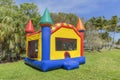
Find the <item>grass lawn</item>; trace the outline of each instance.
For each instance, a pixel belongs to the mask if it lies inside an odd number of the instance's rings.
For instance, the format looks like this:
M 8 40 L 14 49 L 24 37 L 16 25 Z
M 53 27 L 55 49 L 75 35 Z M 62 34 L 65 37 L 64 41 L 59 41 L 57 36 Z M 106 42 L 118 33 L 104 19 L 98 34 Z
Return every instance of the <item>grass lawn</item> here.
M 42 72 L 39 70 L 33 69 L 33 68 L 26 65 L 25 65 L 23 60 L 18 62 L 10 63 L 0 64 L 0 80 L 120 80 L 120 50 L 112 50 L 110 51 L 102 51 L 102 53 L 95 52 L 91 53 L 86 52 L 85 54 L 86 58 L 86 64 L 84 65 L 80 65 L 80 68 L 68 71 L 63 69 L 59 69 L 46 72 Z

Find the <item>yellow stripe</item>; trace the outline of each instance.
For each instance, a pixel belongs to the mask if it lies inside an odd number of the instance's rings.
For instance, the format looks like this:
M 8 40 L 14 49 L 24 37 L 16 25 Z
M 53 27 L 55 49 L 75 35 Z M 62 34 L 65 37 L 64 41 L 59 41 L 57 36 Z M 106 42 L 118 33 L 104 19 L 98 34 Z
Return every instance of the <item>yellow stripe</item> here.
M 56 26 L 60 27 L 61 25 L 61 23 L 57 23 Z
M 67 26 L 67 23 L 63 23 L 64 26 Z

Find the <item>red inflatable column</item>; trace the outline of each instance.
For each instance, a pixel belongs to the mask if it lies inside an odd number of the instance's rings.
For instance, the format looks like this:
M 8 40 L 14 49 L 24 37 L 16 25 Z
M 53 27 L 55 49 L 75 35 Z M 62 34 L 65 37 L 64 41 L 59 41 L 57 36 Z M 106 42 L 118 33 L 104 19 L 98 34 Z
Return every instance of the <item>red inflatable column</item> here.
M 80 18 L 79 17 L 78 22 L 76 28 L 78 31 L 81 37 L 81 43 L 80 41 L 81 47 L 80 51 L 81 50 L 80 56 L 83 56 L 84 54 L 84 33 L 85 29 L 83 24 Z
M 34 27 L 31 20 L 29 20 L 25 28 L 26 36 L 26 42 L 27 40 L 27 35 L 28 35 L 34 32 Z M 28 56 L 28 47 L 26 45 L 26 56 Z M 28 42 L 25 43 L 28 45 Z

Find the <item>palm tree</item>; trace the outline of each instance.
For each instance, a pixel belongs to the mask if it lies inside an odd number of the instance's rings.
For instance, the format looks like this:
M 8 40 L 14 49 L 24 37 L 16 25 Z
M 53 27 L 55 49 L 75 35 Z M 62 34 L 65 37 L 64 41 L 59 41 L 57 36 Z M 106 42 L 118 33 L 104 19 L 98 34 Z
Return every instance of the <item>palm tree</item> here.
M 118 23 L 120 20 L 118 17 L 119 16 L 112 16 L 111 20 L 110 21 L 111 26 L 110 30 L 113 32 L 113 36 L 112 45 L 111 47 L 113 47 L 115 43 L 115 35 L 118 29 Z

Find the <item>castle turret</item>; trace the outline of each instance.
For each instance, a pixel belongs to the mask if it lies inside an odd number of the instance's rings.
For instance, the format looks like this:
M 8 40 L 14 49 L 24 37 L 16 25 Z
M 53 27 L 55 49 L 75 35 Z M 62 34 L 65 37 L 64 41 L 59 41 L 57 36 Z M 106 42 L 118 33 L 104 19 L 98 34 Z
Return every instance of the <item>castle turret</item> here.
M 78 22 L 76 28 L 78 30 L 81 37 L 81 54 L 79 55 L 83 56 L 84 54 L 84 33 L 85 29 L 83 24 L 80 18 L 79 17 Z
M 31 20 L 29 20 L 25 28 L 25 32 L 28 33 L 33 33 L 34 31 L 34 27 Z
M 40 24 L 42 32 L 42 60 L 49 60 L 50 58 L 50 42 L 51 28 L 50 27 L 52 24 L 53 23 L 51 17 L 50 18 L 50 14 L 48 10 L 49 9 L 46 9 L 40 21 Z

